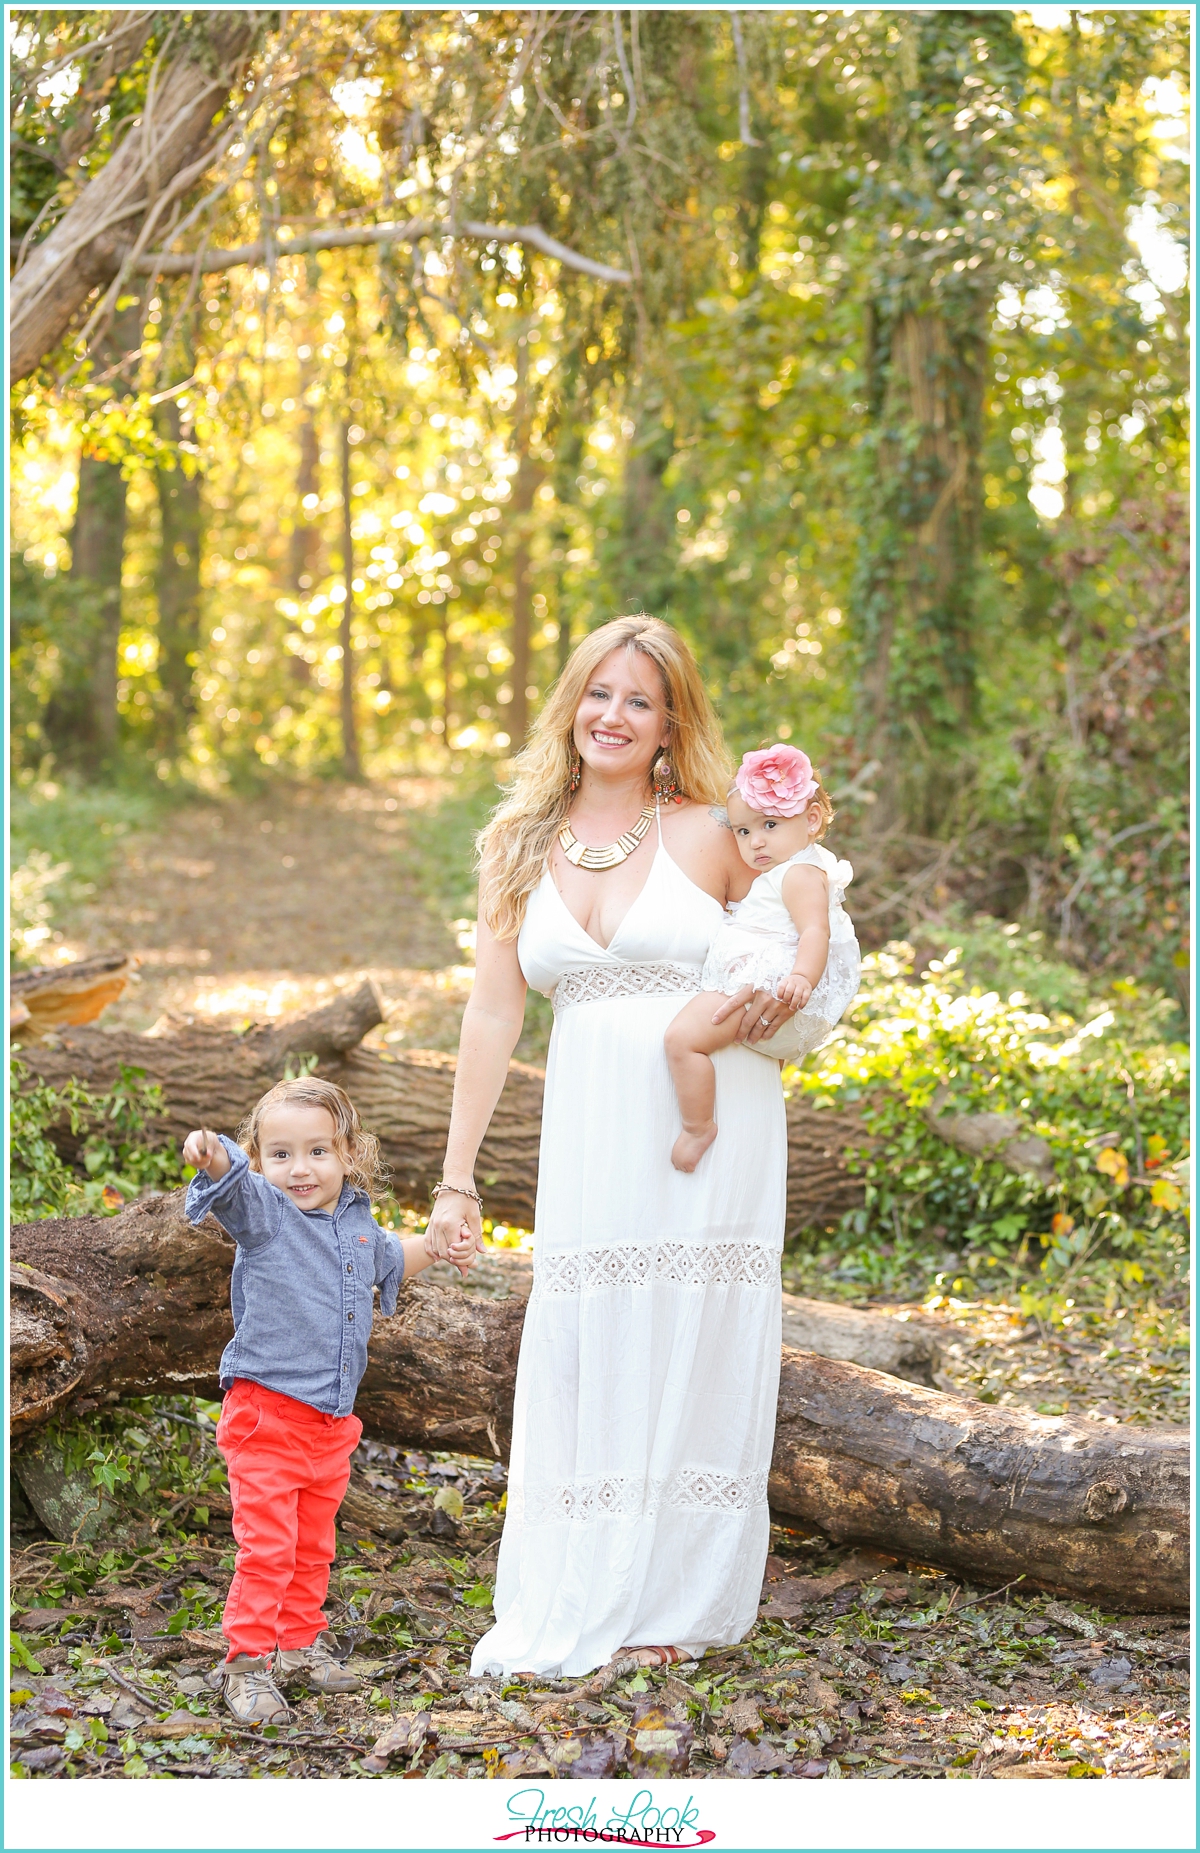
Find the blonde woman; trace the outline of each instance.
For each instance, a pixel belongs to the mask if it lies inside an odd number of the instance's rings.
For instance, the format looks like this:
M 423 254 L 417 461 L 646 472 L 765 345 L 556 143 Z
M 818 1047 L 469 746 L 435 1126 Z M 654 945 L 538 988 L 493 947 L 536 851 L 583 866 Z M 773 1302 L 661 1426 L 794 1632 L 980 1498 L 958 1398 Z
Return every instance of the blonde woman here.
M 711 807 L 723 804 L 730 773 L 715 715 L 687 645 L 665 622 L 632 616 L 607 623 L 575 649 L 538 719 L 508 795 L 483 832 L 476 981 L 464 1018 L 445 1170 L 429 1232 L 440 1253 L 481 1225 L 473 1166 L 522 1027 L 527 985 L 552 996 L 556 1018 L 548 1056 L 537 1203 L 534 1278 L 518 1367 L 507 1515 L 498 1564 L 494 1626 L 475 1649 L 473 1672 L 584 1675 L 628 1647 L 653 1665 L 740 1640 L 755 1620 L 769 1533 L 766 1487 L 773 1437 L 781 1339 L 780 1269 L 787 1160 L 779 1069 L 738 1044 L 715 1054 L 720 1140 L 689 1175 L 673 1169 L 669 1155 L 680 1124 L 662 1039 L 674 1015 L 700 988 L 700 972 L 727 902 L 744 897 L 754 876 Z M 787 1004 L 748 989 L 719 1010 L 743 1013 L 745 1041 L 771 1036 L 791 1013 Z

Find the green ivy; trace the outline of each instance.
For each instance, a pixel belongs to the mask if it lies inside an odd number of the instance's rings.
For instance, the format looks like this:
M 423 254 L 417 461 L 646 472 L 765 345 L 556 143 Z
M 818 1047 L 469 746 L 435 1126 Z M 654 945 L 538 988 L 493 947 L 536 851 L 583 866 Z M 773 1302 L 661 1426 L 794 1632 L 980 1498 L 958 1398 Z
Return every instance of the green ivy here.
M 1142 1239 L 1184 1247 L 1187 1238 L 1189 1053 L 1183 1044 L 1167 1040 L 1163 1026 L 1176 1014 L 1170 1000 L 1129 980 L 1117 981 L 1084 1021 L 1061 1010 L 1036 1010 L 1022 989 L 1006 996 L 965 984 L 954 947 L 914 982 L 912 946 L 897 941 L 864 961 L 863 989 L 839 1033 L 806 1070 L 791 1072 L 791 1088 L 817 1109 L 855 1108 L 870 1138 L 848 1161 L 866 1182 L 864 1205 L 844 1218 L 843 1233 L 861 1240 L 909 1241 L 922 1234 L 984 1252 L 1042 1260 L 1044 1269 L 1066 1269 L 1101 1248 L 1133 1258 Z M 1022 1136 L 1036 1134 L 1051 1151 L 1053 1182 L 1014 1172 L 995 1157 L 970 1157 L 934 1133 L 925 1116 L 937 1097 L 937 1115 L 1000 1113 L 1019 1116 Z
M 34 1080 L 27 1066 L 14 1056 L 10 1071 L 10 1204 L 15 1221 L 31 1221 L 57 1216 L 115 1213 L 127 1201 L 149 1191 L 174 1189 L 183 1180 L 178 1154 L 171 1149 L 153 1149 L 148 1142 L 148 1130 L 164 1109 L 160 1087 L 146 1082 L 144 1070 L 121 1065 L 117 1082 L 103 1094 L 96 1094 L 74 1078 L 57 1088 Z M 56 1147 L 55 1136 L 66 1130 L 79 1142 L 79 1165 L 68 1165 Z

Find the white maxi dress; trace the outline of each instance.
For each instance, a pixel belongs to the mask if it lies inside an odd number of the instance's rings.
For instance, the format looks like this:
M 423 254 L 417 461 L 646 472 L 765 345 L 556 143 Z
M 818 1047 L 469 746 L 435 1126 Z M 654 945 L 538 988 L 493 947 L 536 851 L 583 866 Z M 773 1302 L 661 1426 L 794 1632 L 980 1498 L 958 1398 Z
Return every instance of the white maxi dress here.
M 755 1621 L 769 1536 L 767 1493 L 780 1364 L 786 1129 L 778 1065 L 738 1045 L 715 1055 L 717 1139 L 690 1176 L 672 1168 L 669 1152 L 682 1124 L 662 1044 L 667 1025 L 699 984 L 708 947 L 724 916 L 720 904 L 692 883 L 664 849 L 660 834 L 648 880 L 606 949 L 578 926 L 548 871 L 532 895 L 518 942 L 519 963 L 530 986 L 553 996 L 555 1021 L 547 1062 L 531 1295 L 520 1349 L 506 1521 L 499 1554 L 494 1625 L 475 1648 L 471 1672 L 585 1675 L 627 1645 L 676 1645 L 691 1655 L 741 1639 Z

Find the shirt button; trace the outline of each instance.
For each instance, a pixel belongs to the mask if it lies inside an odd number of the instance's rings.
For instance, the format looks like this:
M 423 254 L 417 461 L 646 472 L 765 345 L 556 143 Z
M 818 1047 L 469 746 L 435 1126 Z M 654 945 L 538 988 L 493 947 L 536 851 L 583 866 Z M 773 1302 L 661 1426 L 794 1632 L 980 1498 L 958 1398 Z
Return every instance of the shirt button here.
M 347 1313 L 347 1322 L 353 1323 L 354 1319 L 354 1315 L 353 1312 Z
M 346 1269 L 347 1275 L 352 1275 L 354 1270 L 352 1264 L 348 1263 Z

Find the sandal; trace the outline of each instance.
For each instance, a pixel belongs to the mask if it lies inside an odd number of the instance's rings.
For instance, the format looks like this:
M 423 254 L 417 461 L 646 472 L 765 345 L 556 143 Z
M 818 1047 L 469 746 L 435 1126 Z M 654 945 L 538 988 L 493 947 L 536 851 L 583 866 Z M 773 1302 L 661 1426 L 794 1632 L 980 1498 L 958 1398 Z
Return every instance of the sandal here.
M 620 1659 L 632 1658 L 638 1666 L 649 1668 L 669 1666 L 682 1662 L 684 1656 L 679 1649 L 673 1646 L 623 1647 L 615 1658 Z
M 643 1668 L 653 1668 L 674 1665 L 685 1657 L 678 1648 L 671 1646 L 659 1646 L 623 1648 L 604 1666 L 599 1669 L 582 1689 L 586 1696 L 600 1696 L 628 1673 Z

